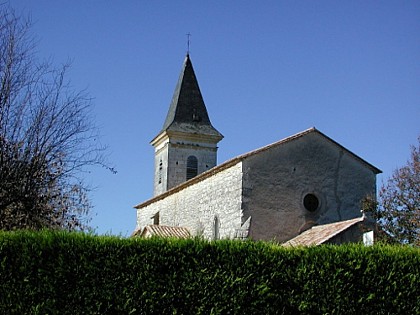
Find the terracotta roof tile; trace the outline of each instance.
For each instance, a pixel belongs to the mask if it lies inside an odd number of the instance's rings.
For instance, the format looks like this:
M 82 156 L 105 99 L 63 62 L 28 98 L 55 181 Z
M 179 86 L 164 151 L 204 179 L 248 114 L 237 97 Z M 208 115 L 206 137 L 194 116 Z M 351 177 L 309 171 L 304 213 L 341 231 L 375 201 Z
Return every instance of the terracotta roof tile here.
M 142 230 L 138 230 L 134 232 L 132 236 L 137 236 L 144 237 L 149 236 L 172 237 L 183 238 L 187 238 L 191 237 L 191 235 L 188 229 L 184 227 L 176 227 L 160 225 L 148 225 Z
M 324 243 L 329 240 L 335 236 L 348 229 L 352 226 L 364 220 L 364 216 L 359 218 L 357 218 L 344 221 L 341 221 L 324 225 L 315 226 L 283 244 L 285 246 L 304 246 L 319 245 Z

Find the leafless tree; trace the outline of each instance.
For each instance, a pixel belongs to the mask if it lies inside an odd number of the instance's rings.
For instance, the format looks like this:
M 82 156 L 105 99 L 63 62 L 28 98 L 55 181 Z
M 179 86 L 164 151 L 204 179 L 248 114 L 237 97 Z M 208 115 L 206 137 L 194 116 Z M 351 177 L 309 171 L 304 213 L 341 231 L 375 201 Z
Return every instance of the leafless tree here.
M 96 128 L 91 117 L 91 100 L 85 91 L 75 92 L 65 78 L 69 65 L 67 64 L 56 70 L 48 63 L 38 62 L 35 55 L 35 41 L 30 32 L 31 24 L 29 20 L 24 19 L 8 7 L 0 6 L 0 229 L 10 230 L 24 228 L 34 229 L 49 228 L 62 228 L 70 230 L 84 230 L 88 228 L 89 214 L 91 207 L 87 194 L 89 190 L 82 180 L 83 174 L 89 166 L 98 165 L 106 167 L 103 156 L 104 147 L 99 144 Z

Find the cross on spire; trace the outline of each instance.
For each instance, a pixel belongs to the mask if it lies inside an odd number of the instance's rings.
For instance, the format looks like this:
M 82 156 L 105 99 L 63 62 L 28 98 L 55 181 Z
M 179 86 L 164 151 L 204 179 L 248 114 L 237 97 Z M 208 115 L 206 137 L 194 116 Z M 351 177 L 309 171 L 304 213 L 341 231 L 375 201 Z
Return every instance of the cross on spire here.
M 187 55 L 189 55 L 190 49 L 190 41 L 191 33 L 189 32 L 186 34 L 187 38 Z

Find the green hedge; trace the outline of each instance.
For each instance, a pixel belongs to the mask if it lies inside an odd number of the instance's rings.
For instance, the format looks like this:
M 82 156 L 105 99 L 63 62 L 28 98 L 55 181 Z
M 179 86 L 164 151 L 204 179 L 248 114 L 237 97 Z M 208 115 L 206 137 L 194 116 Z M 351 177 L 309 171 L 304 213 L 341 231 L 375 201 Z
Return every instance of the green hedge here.
M 0 314 L 242 314 L 419 314 L 420 252 L 419 248 L 382 246 L 364 247 L 360 245 L 326 246 L 287 249 L 270 243 L 256 242 L 225 241 L 209 242 L 201 240 L 151 239 L 129 239 L 93 236 L 83 234 L 45 231 L 41 233 L 21 232 L 0 232 Z

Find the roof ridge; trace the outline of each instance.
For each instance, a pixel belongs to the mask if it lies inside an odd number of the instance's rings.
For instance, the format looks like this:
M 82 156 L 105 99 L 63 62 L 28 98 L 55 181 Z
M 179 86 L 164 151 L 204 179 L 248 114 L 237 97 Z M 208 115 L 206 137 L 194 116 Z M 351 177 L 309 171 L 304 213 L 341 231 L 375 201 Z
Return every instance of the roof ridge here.
M 321 228 L 327 226 L 333 225 L 341 223 L 350 223 L 352 221 L 359 222 L 357 221 L 362 221 L 364 220 L 364 216 L 362 214 L 362 217 L 358 217 L 350 219 L 344 220 L 333 222 L 328 223 L 319 225 L 314 225 L 311 229 L 317 228 Z
M 357 160 L 359 161 L 375 172 L 379 173 L 383 172 L 358 156 L 314 127 L 311 127 L 307 129 L 272 143 L 240 155 L 232 158 L 212 168 L 207 171 L 200 174 L 188 181 L 182 183 L 174 187 L 160 195 L 154 197 L 146 201 L 134 206 L 134 208 L 139 208 L 147 205 L 164 198 L 169 195 L 170 195 L 206 178 L 227 168 L 238 163 L 251 156 L 270 149 L 277 146 L 284 144 L 304 136 L 311 133 L 316 133 L 323 137 L 330 142 L 346 151 Z

